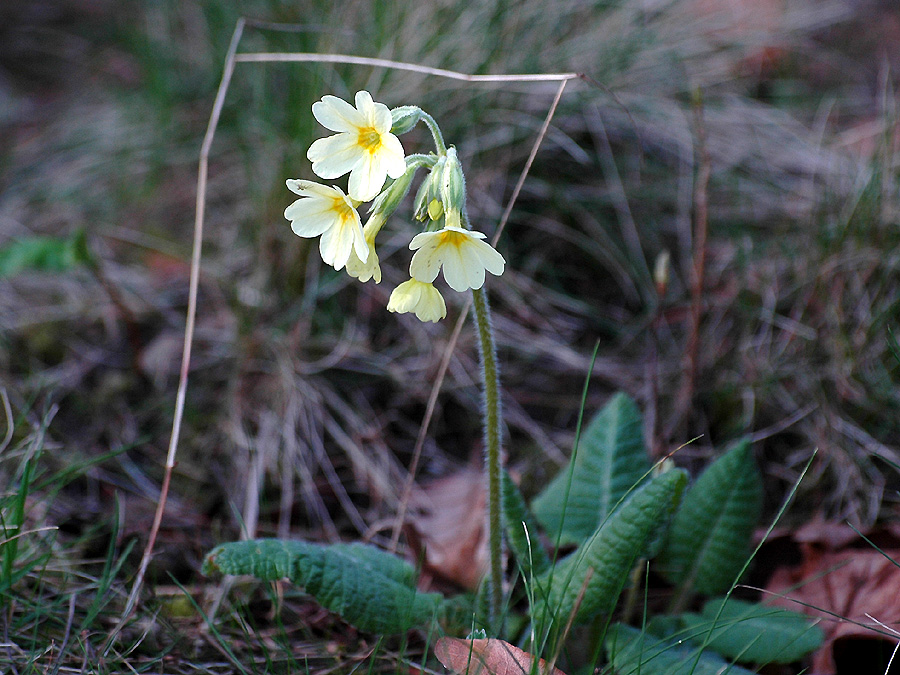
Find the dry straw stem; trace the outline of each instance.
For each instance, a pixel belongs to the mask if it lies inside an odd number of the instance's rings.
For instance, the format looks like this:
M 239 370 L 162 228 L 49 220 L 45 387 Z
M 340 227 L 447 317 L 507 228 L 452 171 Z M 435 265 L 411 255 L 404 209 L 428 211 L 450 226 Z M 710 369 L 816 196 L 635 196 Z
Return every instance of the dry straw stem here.
M 690 329 L 684 357 L 682 380 L 675 406 L 675 412 L 666 435 L 666 440 L 673 438 L 678 427 L 687 423 L 696 385 L 700 343 L 700 326 L 702 314 L 708 231 L 708 191 L 712 168 L 707 141 L 702 97 L 702 93 L 698 89 L 694 94 L 693 109 L 695 136 L 699 161 L 693 196 L 694 210 L 693 253 L 691 283 Z
M 3 407 L 6 420 L 7 428 L 3 441 L 0 444 L 0 454 L 9 446 L 14 434 L 14 420 L 7 390 L 4 388 L 0 390 L 0 400 L 2 400 Z
M 284 62 L 334 63 L 369 66 L 417 72 L 423 74 L 476 83 L 541 82 L 560 82 L 560 86 L 495 236 L 499 236 L 549 124 L 567 82 L 580 77 L 578 73 L 472 75 L 448 70 L 395 61 L 339 54 L 281 53 L 254 53 L 238 54 L 237 50 L 247 21 L 242 18 L 237 21 L 225 59 L 222 77 L 201 147 L 198 170 L 195 219 L 189 286 L 189 295 L 181 366 L 171 433 L 161 490 L 152 526 L 131 591 L 121 618 L 107 640 L 103 652 L 107 653 L 135 609 L 165 509 L 169 486 L 175 463 L 185 403 L 188 376 L 195 325 L 201 256 L 209 153 L 236 62 L 264 63 Z M 452 351 L 455 341 L 446 347 L 448 352 Z M 440 378 L 435 385 L 435 392 L 440 388 Z M 423 422 L 423 427 L 427 427 L 428 419 Z

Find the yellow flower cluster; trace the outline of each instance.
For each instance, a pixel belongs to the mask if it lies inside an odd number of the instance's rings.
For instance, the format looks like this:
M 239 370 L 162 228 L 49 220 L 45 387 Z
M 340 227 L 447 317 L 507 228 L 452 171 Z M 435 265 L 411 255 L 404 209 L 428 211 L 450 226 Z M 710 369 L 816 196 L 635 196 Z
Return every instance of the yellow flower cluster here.
M 381 282 L 381 271 L 375 247 L 375 236 L 406 194 L 417 169 L 430 166 L 430 171 L 416 197 L 416 217 L 429 222 L 427 230 L 415 236 L 408 247 L 415 252 L 410 263 L 410 279 L 393 290 L 386 309 L 395 313 L 413 312 L 420 320 L 436 322 L 447 315 L 445 301 L 433 284 L 441 268 L 447 285 L 459 292 L 483 287 L 486 271 L 500 276 L 506 264 L 502 256 L 484 240 L 486 235 L 464 228 L 464 179 L 454 148 L 440 149 L 441 155 L 406 157 L 401 143 L 393 131 L 400 133 L 410 130 L 424 113 L 411 105 L 392 110 L 374 101 L 369 93 L 362 90 L 355 95 L 355 107 L 335 96 L 325 96 L 311 108 L 316 119 L 335 135 L 314 141 L 307 152 L 314 173 L 327 180 L 349 174 L 348 192 L 305 180 L 287 180 L 287 187 L 300 197 L 284 211 L 294 233 L 302 237 L 320 237 L 319 249 L 324 262 L 338 270 L 346 268 L 348 274 L 363 281 Z M 364 228 L 357 210 L 361 203 L 373 200 L 370 217 Z

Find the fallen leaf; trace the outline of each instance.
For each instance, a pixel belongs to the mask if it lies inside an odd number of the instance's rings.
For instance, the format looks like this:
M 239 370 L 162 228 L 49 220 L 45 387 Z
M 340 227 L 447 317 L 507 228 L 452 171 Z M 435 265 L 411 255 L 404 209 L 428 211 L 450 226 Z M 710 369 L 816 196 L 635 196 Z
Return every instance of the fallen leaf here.
M 474 639 L 470 640 L 448 637 L 444 637 L 437 640 L 434 648 L 434 652 L 439 661 L 447 668 L 461 675 L 530 675 L 535 661 L 534 656 L 500 639 Z M 538 672 L 542 675 L 566 675 L 556 667 L 550 670 L 548 664 L 542 659 L 538 659 Z
M 416 564 L 421 562 L 422 576 L 428 586 L 430 577 L 472 590 L 476 590 L 487 570 L 489 558 L 486 531 L 486 496 L 482 471 L 473 467 L 469 467 L 424 486 L 415 493 L 411 501 L 412 511 L 405 530 Z
M 846 522 L 829 521 L 824 519 L 820 513 L 812 519 L 791 533 L 793 540 L 801 544 L 817 544 L 826 550 L 833 551 L 841 550 L 859 539 L 859 533 Z
M 799 566 L 777 569 L 767 584 L 767 591 L 783 597 L 776 602 L 786 607 L 822 619 L 821 625 L 826 635 L 825 643 L 813 656 L 812 672 L 823 675 L 850 673 L 854 675 L 884 674 L 887 661 L 898 639 L 886 634 L 891 632 L 877 624 L 873 617 L 893 630 L 900 630 L 900 568 L 880 552 L 869 549 L 846 549 L 834 552 L 804 542 L 801 546 L 803 560 Z M 861 665 L 861 660 L 876 654 L 887 655 L 874 661 L 870 670 Z M 900 550 L 884 550 L 892 560 L 900 560 Z M 826 540 L 833 540 L 834 529 L 826 534 Z

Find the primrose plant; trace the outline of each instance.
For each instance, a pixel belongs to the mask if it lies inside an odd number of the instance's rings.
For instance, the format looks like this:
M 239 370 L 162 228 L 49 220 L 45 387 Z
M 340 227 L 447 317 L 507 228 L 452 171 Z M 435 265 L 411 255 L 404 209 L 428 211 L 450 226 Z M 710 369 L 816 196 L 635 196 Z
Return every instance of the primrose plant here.
M 348 190 L 300 179 L 287 180 L 287 187 L 300 197 L 284 210 L 294 233 L 305 238 L 319 237 L 319 249 L 323 262 L 364 282 L 381 283 L 382 276 L 375 238 L 410 190 L 417 172 L 426 172 L 414 198 L 414 217 L 424 224 L 424 230 L 412 238 L 408 246 L 414 252 L 409 265 L 410 279 L 393 289 L 386 308 L 393 313 L 412 313 L 423 322 L 437 322 L 447 316 L 445 300 L 434 284 L 440 271 L 449 287 L 460 294 L 471 290 L 482 366 L 491 568 L 490 592 L 492 617 L 499 615 L 502 599 L 502 543 L 500 507 L 501 474 L 499 384 L 489 307 L 484 289 L 486 274 L 502 275 L 506 260 L 486 240 L 485 234 L 472 230 L 466 207 L 465 176 L 455 147 L 446 145 L 435 119 L 417 106 L 403 106 L 393 109 L 374 101 L 368 91 L 357 92 L 354 105 L 328 94 L 312 106 L 313 116 L 334 135 L 314 141 L 307 153 L 314 173 L 324 179 L 337 179 L 349 173 Z M 421 121 L 431 131 L 435 152 L 406 155 L 398 136 L 411 131 Z M 368 220 L 363 227 L 358 208 L 369 201 Z
M 328 180 L 350 173 L 348 191 L 304 180 L 289 180 L 286 185 L 300 197 L 284 211 L 296 235 L 318 238 L 323 261 L 363 282 L 382 279 L 375 243 L 377 235 L 408 192 L 419 169 L 426 173 L 414 199 L 415 217 L 426 225 L 411 241 L 410 279 L 392 290 L 387 310 L 414 313 L 421 321 L 437 321 L 447 316 L 444 300 L 434 283 L 441 269 L 448 286 L 458 292 L 472 291 L 483 374 L 490 572 L 482 594 L 451 597 L 416 590 L 416 570 L 405 561 L 375 547 L 358 543 L 328 545 L 272 539 L 222 544 L 207 555 L 205 573 L 250 574 L 265 580 L 291 579 L 326 607 L 360 629 L 382 634 L 440 625 L 444 631 L 465 634 L 475 625 L 503 637 L 527 642 L 531 652 L 558 654 L 570 631 L 580 624 L 590 626 L 595 657 L 602 652 L 616 673 L 750 673 L 734 663 L 794 662 L 822 642 L 821 631 L 799 614 L 730 597 L 749 563 L 753 533 L 760 517 L 762 485 L 749 442 L 743 440 L 721 455 L 690 486 L 687 473 L 668 462 L 652 464 L 644 444 L 643 421 L 636 403 L 619 393 L 579 432 L 570 462 L 528 504 L 501 467 L 498 374 L 484 287 L 486 272 L 500 276 L 506 262 L 471 226 L 466 211 L 464 175 L 455 149 L 446 145 L 434 118 L 413 105 L 390 110 L 363 91 L 356 94 L 355 107 L 331 95 L 312 106 L 317 121 L 337 135 L 315 141 L 308 151 L 314 173 Z M 650 618 L 644 603 L 642 631 L 632 627 L 639 589 L 650 568 L 671 586 L 669 609 Z M 435 152 L 405 156 L 398 137 L 422 121 L 430 128 Z M 518 574 L 514 583 L 504 584 L 500 547 L 504 533 Z M 371 200 L 368 220 L 363 227 L 357 208 Z

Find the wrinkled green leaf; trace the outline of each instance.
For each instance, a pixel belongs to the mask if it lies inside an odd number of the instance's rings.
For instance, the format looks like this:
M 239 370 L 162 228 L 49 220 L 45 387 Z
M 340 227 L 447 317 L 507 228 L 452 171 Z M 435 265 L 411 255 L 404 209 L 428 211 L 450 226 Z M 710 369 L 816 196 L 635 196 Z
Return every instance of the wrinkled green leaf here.
M 509 545 L 521 569 L 523 575 L 527 580 L 533 575 L 541 575 L 549 569 L 551 563 L 548 555 L 538 536 L 538 531 L 533 519 L 517 487 L 510 478 L 506 471 L 502 472 L 501 497 L 504 525 Z
M 743 440 L 710 465 L 687 492 L 669 530 L 665 546 L 660 556 L 661 569 L 669 582 L 706 594 L 723 593 L 732 585 L 749 556 L 752 533 L 760 517 L 762 501 L 762 488 L 761 479 L 753 457 L 749 441 Z
M 711 648 L 728 658 L 747 663 L 761 664 L 794 662 L 820 647 L 824 639 L 823 631 L 804 615 L 784 609 L 731 599 L 715 599 L 706 603 L 701 614 L 682 614 L 682 627 L 696 641 L 706 640 Z
M 441 609 L 442 595 L 435 593 L 418 593 L 415 587 L 415 571 L 408 563 L 379 549 L 361 543 L 322 545 L 298 541 L 261 539 L 220 545 L 208 554 L 203 565 L 203 573 L 248 574 L 264 580 L 288 579 L 301 586 L 325 608 L 338 614 L 350 623 L 363 630 L 382 634 L 403 632 L 412 627 L 427 625 Z
M 92 263 L 84 232 L 80 230 L 68 238 L 50 237 L 30 237 L 13 240 L 0 248 L 0 277 L 11 276 L 27 270 L 42 272 L 66 272 L 78 266 Z
M 566 504 L 567 488 L 572 464 L 562 469 L 532 503 L 532 511 L 554 541 L 559 536 L 560 544 L 579 544 L 588 538 L 611 513 L 619 502 L 649 471 L 651 466 L 644 445 L 641 413 L 633 400 L 623 393 L 615 395 L 592 420 L 583 433 L 573 459 L 574 465 Z
M 634 566 L 639 559 L 652 555 L 651 545 L 677 506 L 688 477 L 683 470 L 675 469 L 656 477 L 630 494 L 624 503 L 604 522 L 587 542 L 539 580 L 540 587 L 546 590 L 549 608 L 558 621 L 566 621 L 574 609 L 583 586 L 585 590 L 576 614 L 576 622 L 584 622 L 613 610 Z M 591 575 L 585 587 L 585 580 L 590 570 Z
M 705 650 L 700 654 L 700 648 L 690 644 L 679 644 L 674 641 L 659 640 L 632 627 L 622 624 L 615 624 L 609 628 L 604 644 L 609 659 L 617 675 L 724 675 L 728 673 L 735 675 L 752 675 L 751 671 L 729 663 L 710 650 Z

